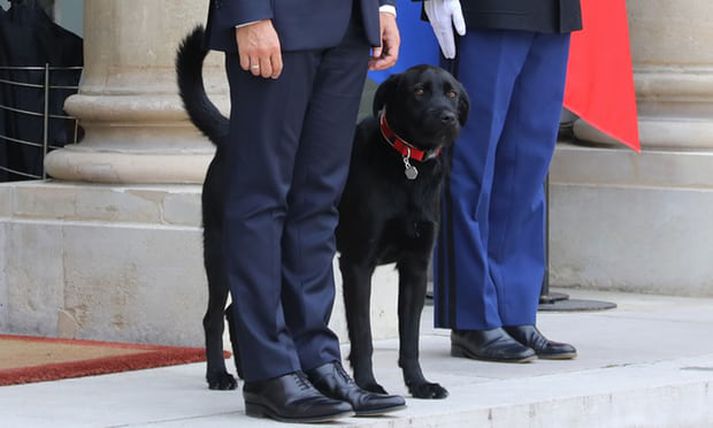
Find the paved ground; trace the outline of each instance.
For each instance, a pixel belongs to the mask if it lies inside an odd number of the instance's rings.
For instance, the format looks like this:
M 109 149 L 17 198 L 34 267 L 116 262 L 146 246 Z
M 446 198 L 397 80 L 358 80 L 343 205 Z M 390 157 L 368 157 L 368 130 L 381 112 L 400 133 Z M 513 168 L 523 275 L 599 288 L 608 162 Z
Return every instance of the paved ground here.
M 575 344 L 581 354 L 577 360 L 564 362 L 540 361 L 524 365 L 507 365 L 450 358 L 447 332 L 429 328 L 431 313 L 425 314 L 422 342 L 422 360 L 426 376 L 448 388 L 452 396 L 442 401 L 408 400 L 409 408 L 389 418 L 371 419 L 350 419 L 338 425 L 389 426 L 479 426 L 512 427 L 531 426 L 556 427 L 597 426 L 713 426 L 713 299 L 667 297 L 581 291 L 571 291 L 573 297 L 615 301 L 619 309 L 600 313 L 540 314 L 539 326 L 548 336 Z M 84 427 L 144 426 L 189 427 L 241 427 L 283 425 L 244 417 L 240 392 L 208 392 L 203 382 L 204 364 L 189 365 L 80 379 L 0 388 L 0 427 Z M 397 365 L 397 341 L 387 340 L 376 343 L 375 363 L 378 380 L 391 392 L 405 393 Z

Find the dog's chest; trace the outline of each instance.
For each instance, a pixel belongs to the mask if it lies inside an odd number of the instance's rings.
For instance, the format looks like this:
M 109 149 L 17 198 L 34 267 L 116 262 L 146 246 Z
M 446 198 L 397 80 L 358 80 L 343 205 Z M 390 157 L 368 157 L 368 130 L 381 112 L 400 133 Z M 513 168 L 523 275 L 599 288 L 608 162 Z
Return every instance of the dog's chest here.
M 421 236 L 431 228 L 431 226 L 436 220 L 431 213 L 426 210 L 424 206 L 414 204 L 413 202 L 409 201 L 410 202 L 402 214 L 393 220 L 399 225 L 398 229 L 402 235 L 411 238 L 417 238 Z
M 378 248 L 378 255 L 379 264 L 391 263 L 397 261 L 405 250 L 408 254 L 425 253 L 429 253 L 435 239 L 436 223 L 421 216 L 401 216 L 403 217 L 392 218 L 386 225 L 380 238 Z
M 400 225 L 401 233 L 403 235 L 410 238 L 419 238 L 432 228 L 433 220 L 429 219 L 422 213 L 410 213 L 404 217 L 397 220 Z
M 392 214 L 389 221 L 389 226 L 385 229 L 391 232 L 386 234 L 388 239 L 400 241 L 405 240 L 410 240 L 422 238 L 430 238 L 434 226 L 437 222 L 437 201 L 434 197 L 426 198 L 421 195 L 410 195 L 405 192 L 400 199 L 396 209 Z
M 438 196 L 440 188 L 437 180 L 426 181 L 418 183 L 417 181 L 402 181 L 393 195 L 394 201 L 399 200 L 395 205 L 395 211 L 392 218 L 394 222 L 398 223 L 398 228 L 403 235 L 414 238 L 421 236 L 426 232 L 430 231 L 432 225 L 438 221 Z M 426 179 L 426 175 L 422 178 Z

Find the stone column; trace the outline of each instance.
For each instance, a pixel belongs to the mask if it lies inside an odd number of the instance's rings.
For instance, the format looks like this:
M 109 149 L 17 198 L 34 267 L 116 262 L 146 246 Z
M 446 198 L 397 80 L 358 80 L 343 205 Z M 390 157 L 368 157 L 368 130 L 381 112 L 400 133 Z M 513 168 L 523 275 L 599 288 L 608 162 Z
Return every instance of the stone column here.
M 637 155 L 612 142 L 581 121 L 575 125 L 575 134 L 581 140 L 596 143 L 588 147 L 565 144 L 559 146 L 553 166 L 552 244 L 553 280 L 554 284 L 686 295 L 713 295 L 713 229 L 709 213 L 713 211 L 713 49 L 712 2 L 699 0 L 650 0 L 645 2 L 630 0 L 628 6 L 631 42 L 640 119 L 639 123 L 643 152 Z
M 90 0 L 85 5 L 85 69 L 79 93 L 68 100 L 65 107 L 69 113 L 79 118 L 87 133 L 84 141 L 78 145 L 52 152 L 45 161 L 49 176 L 62 180 L 113 183 L 201 183 L 214 149 L 188 121 L 177 94 L 173 62 L 179 42 L 195 25 L 205 22 L 208 1 L 140 0 Z M 208 92 L 220 106 L 228 106 L 222 58 L 218 54 L 208 61 L 205 72 Z
M 644 149 L 713 149 L 713 48 L 713 26 L 711 22 L 713 15 L 713 3 L 699 0 L 682 0 L 673 2 L 665 0 L 651 0 L 644 2 L 629 0 L 627 4 L 628 8 L 633 62 L 640 119 L 641 140 Z M 611 142 L 608 138 L 598 133 L 580 120 L 574 131 L 581 140 L 597 142 Z
M 7 296 L 0 311 L 0 330 L 63 337 L 190 345 L 200 346 L 204 339 L 200 321 L 205 310 L 207 290 L 202 260 L 200 201 L 202 179 L 214 148 L 189 122 L 178 98 L 173 60 L 180 40 L 206 18 L 208 1 L 144 0 L 90 0 L 85 2 L 85 67 L 79 93 L 66 101 L 67 112 L 78 117 L 87 134 L 80 144 L 52 152 L 46 159 L 46 168 L 54 180 L 46 182 L 7 183 L 0 186 L 0 297 Z M 227 93 L 221 55 L 214 56 L 205 67 L 207 88 L 212 98 L 227 107 Z

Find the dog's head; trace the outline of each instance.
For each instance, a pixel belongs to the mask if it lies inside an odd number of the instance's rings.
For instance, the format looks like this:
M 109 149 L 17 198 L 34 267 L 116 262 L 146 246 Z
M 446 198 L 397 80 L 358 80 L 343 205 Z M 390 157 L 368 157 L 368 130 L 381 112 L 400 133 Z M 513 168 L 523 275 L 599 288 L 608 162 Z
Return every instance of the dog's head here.
M 402 73 L 393 75 L 379 86 L 375 95 L 373 109 L 376 117 L 385 108 L 390 127 L 402 138 L 423 149 L 432 149 L 437 147 L 450 145 L 456 138 L 461 128 L 467 120 L 470 105 L 468 96 L 462 85 L 449 73 L 441 68 L 421 65 L 409 69 Z

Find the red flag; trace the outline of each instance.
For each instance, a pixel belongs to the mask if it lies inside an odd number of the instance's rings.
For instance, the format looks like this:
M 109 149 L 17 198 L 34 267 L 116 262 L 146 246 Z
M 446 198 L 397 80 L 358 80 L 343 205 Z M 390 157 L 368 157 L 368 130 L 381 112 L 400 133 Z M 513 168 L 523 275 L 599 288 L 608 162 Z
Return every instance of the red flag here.
M 636 99 L 633 76 L 626 8 L 625 0 L 582 0 L 581 4 L 584 24 L 584 30 L 572 34 L 567 82 L 564 102 L 565 106 L 595 128 L 634 150 L 640 152 Z

